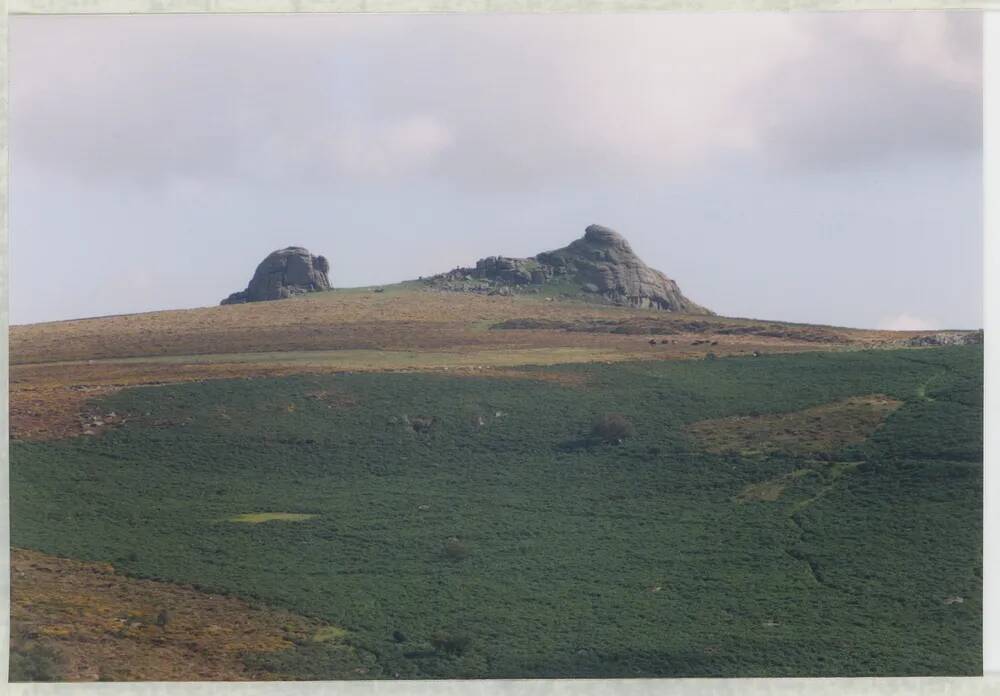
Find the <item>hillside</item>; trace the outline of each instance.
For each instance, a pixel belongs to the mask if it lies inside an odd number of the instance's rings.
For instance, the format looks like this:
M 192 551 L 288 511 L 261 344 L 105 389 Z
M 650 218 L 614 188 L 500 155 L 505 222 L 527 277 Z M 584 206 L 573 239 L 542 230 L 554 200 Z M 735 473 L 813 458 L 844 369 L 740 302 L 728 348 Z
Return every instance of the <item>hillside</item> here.
M 926 333 L 873 331 L 671 313 L 586 302 L 574 297 L 457 293 L 414 282 L 389 287 L 317 292 L 279 301 L 95 318 L 10 327 L 11 425 L 15 440 L 82 433 L 89 415 L 81 409 L 91 396 L 130 385 L 247 376 L 269 376 L 307 372 L 430 370 L 480 371 L 521 366 L 577 362 L 701 358 L 710 353 L 721 356 L 901 346 L 920 339 Z
M 981 491 L 982 347 L 920 345 L 981 340 L 981 334 L 868 331 L 633 308 L 571 294 L 456 292 L 419 281 L 381 288 L 311 292 L 284 300 L 13 327 L 11 333 L 11 483 L 15 678 L 254 679 L 871 675 L 974 674 L 981 670 Z M 620 437 L 594 436 L 593 424 L 611 413 L 629 425 Z
M 137 622 L 166 607 L 176 618 L 159 646 L 148 644 L 149 629 L 118 633 L 122 655 L 138 640 L 154 652 L 194 640 L 212 643 L 174 586 L 242 598 L 336 627 L 342 642 L 263 643 L 240 655 L 246 672 L 280 679 L 383 678 L 727 676 L 850 676 L 897 674 L 974 674 L 980 670 L 981 592 L 981 407 L 977 405 L 981 352 L 976 346 L 908 351 L 874 351 L 569 365 L 476 375 L 374 373 L 224 380 L 122 390 L 90 401 L 95 413 L 120 416 L 92 437 L 15 443 L 12 452 L 12 544 L 52 556 L 110 563 L 121 576 L 154 580 Z M 59 652 L 87 653 L 70 588 L 85 582 L 70 572 L 55 586 L 28 579 L 19 587 L 53 587 L 49 596 L 13 594 L 20 625 Z M 624 414 L 636 431 L 619 446 L 587 438 L 594 417 L 610 411 Z M 221 632 L 208 661 L 235 639 Z M 816 447 L 814 413 L 829 436 Z M 711 433 L 733 431 L 734 437 L 703 439 L 704 423 Z M 128 665 L 105 662 L 112 674 Z M 762 435 L 777 424 L 781 438 Z

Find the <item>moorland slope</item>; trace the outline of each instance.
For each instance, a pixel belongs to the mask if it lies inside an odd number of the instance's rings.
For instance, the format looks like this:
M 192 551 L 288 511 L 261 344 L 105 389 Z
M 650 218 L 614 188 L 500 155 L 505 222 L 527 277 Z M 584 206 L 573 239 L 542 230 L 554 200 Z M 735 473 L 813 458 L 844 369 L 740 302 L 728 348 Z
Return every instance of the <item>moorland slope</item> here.
M 973 674 L 981 670 L 981 559 L 982 349 L 979 345 L 922 346 L 982 341 L 976 332 L 887 332 L 728 318 L 619 305 L 551 283 L 536 293 L 464 293 L 419 281 L 380 288 L 312 292 L 285 300 L 11 327 L 11 480 L 15 678 L 278 679 Z M 590 425 L 611 413 L 630 425 L 625 437 L 595 438 Z

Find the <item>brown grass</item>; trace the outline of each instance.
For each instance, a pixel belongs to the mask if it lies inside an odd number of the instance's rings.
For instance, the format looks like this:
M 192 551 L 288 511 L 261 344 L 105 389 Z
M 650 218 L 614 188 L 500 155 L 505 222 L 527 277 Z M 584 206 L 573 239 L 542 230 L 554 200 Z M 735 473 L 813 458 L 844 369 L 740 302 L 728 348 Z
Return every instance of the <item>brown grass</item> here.
M 687 429 L 703 448 L 714 453 L 737 452 L 746 455 L 777 453 L 804 455 L 832 452 L 844 446 L 862 442 L 872 435 L 887 417 L 900 406 L 901 402 L 882 395 L 868 395 L 856 397 L 795 412 L 706 420 L 689 425 Z
M 352 291 L 318 293 L 281 301 L 167 311 L 11 327 L 11 355 L 13 364 L 142 356 L 357 349 L 378 350 L 430 350 L 459 347 L 502 347 L 519 348 L 581 345 L 615 347 L 636 345 L 637 336 L 628 334 L 571 332 L 558 329 L 488 330 L 491 325 L 510 320 L 592 324 L 600 321 L 641 326 L 640 334 L 656 335 L 660 328 L 673 339 L 678 334 L 714 334 L 716 330 L 736 332 L 726 336 L 716 336 L 721 342 L 752 338 L 767 344 L 781 341 L 865 344 L 904 337 L 901 333 L 810 327 L 712 317 L 665 316 L 662 312 L 562 301 L 546 302 L 534 297 L 506 297 L 410 290 L 375 294 Z
M 30 550 L 11 549 L 11 579 L 12 633 L 22 641 L 36 642 L 55 649 L 61 660 L 61 678 L 68 681 L 127 680 L 242 680 L 275 678 L 267 673 L 250 672 L 239 657 L 243 653 L 264 653 L 289 649 L 296 643 L 344 633 L 310 618 L 271 608 L 254 607 L 239 599 L 201 592 L 189 587 L 122 576 L 109 565 L 58 558 Z M 156 626 L 156 616 L 164 608 L 170 617 L 165 627 Z M 357 676 L 363 668 L 351 667 L 344 677 Z M 353 655 L 349 646 L 344 646 L 345 655 Z
M 876 344 L 902 334 L 798 326 L 782 332 L 780 324 L 713 317 L 696 317 L 568 301 L 545 301 L 536 297 L 512 297 L 391 289 L 382 294 L 337 290 L 281 301 L 108 317 L 11 327 L 11 435 L 18 440 L 50 439 L 100 431 L 85 425 L 101 413 L 90 412 L 88 402 L 96 396 L 130 386 L 202 380 L 348 371 L 453 370 L 457 374 L 547 379 L 538 373 L 518 374 L 517 366 L 647 359 L 701 359 L 710 351 L 719 356 L 835 349 Z M 625 327 L 626 332 L 565 330 L 561 328 L 489 329 L 501 322 L 527 322 L 532 326 L 576 326 Z M 649 331 L 657 343 L 649 345 Z

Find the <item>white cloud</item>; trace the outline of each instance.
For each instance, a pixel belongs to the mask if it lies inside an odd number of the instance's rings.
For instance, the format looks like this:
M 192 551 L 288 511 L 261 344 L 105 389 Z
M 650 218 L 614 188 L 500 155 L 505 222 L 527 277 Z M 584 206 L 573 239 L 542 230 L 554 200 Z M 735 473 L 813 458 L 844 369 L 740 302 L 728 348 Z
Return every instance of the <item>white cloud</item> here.
M 939 323 L 932 320 L 912 315 L 906 312 L 893 316 L 887 317 L 880 321 L 877 328 L 881 330 L 902 331 L 923 331 L 935 330 L 940 328 Z

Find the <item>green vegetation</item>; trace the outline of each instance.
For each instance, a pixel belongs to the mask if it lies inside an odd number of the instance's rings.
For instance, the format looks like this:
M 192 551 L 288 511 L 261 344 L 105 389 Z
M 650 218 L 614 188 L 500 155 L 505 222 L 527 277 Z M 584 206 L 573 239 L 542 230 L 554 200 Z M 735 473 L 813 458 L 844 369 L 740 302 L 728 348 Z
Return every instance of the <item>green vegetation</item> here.
M 270 513 L 249 513 L 237 515 L 227 519 L 232 522 L 255 524 L 272 521 L 301 521 L 317 517 L 313 514 L 290 513 L 278 512 Z
M 635 431 L 633 425 L 623 414 L 616 413 L 601 415 L 594 423 L 591 430 L 592 437 L 598 442 L 620 444 L 627 438 L 633 436 Z
M 312 639 L 315 642 L 323 642 L 342 639 L 346 636 L 346 631 L 338 627 L 332 626 L 326 626 L 317 630 Z
M 9 682 L 52 682 L 61 680 L 61 672 L 63 665 L 63 659 L 52 647 L 41 644 L 15 629 L 11 636 L 10 643 Z
M 129 574 L 180 582 L 280 606 L 346 629 L 343 640 L 304 642 L 284 652 L 247 658 L 254 666 L 291 678 L 322 678 L 357 652 L 369 678 L 730 676 L 977 674 L 981 671 L 982 348 L 947 348 L 559 366 L 559 372 L 584 375 L 575 383 L 428 374 L 361 374 L 205 382 L 125 390 L 101 399 L 101 408 L 128 415 L 128 425 L 98 437 L 13 445 L 11 461 L 12 544 L 49 553 L 114 564 Z M 845 442 L 821 453 L 772 448 L 760 453 L 708 452 L 686 426 L 711 419 L 796 412 L 872 393 L 902 402 L 866 440 Z M 635 432 L 616 446 L 580 440 L 598 417 L 619 412 Z M 293 510 L 316 516 L 290 524 L 219 524 L 249 510 Z M 343 406 L 331 409 L 316 393 L 344 395 Z M 456 559 L 446 549 L 453 538 L 467 551 Z M 413 429 L 414 413 L 432 421 L 432 427 Z

